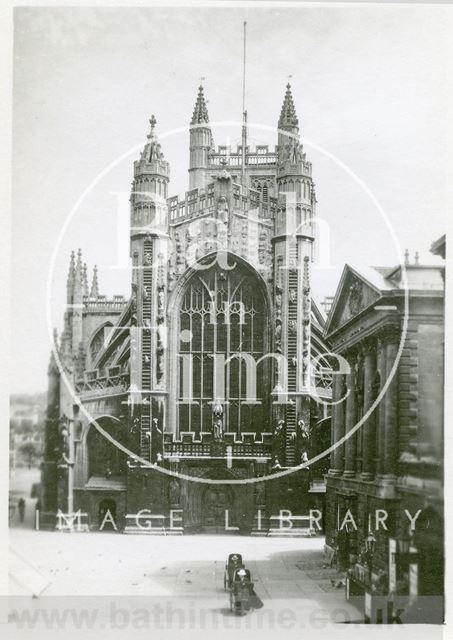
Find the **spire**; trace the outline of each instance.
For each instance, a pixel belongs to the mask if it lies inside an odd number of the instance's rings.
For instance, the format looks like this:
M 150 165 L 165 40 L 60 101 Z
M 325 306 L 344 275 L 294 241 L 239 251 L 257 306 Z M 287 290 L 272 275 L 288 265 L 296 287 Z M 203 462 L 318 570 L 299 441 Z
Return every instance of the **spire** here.
M 81 282 L 82 276 L 82 252 L 80 248 L 78 250 L 77 256 L 77 260 L 75 268 L 75 277 L 79 279 Z
M 282 108 L 278 124 L 278 128 L 294 127 L 298 127 L 299 122 L 296 113 L 295 107 L 291 90 L 291 85 L 288 83 L 286 87 L 286 91 Z
M 93 271 L 93 275 L 91 288 L 90 297 L 95 298 L 99 297 L 98 278 L 97 271 L 97 267 L 95 264 Z
M 88 282 L 87 269 L 87 265 L 84 261 L 83 266 L 83 273 L 82 271 L 83 279 L 83 295 L 88 297 L 89 293 Z
M 192 125 L 200 124 L 204 123 L 209 124 L 209 117 L 208 113 L 207 106 L 204 94 L 203 86 L 200 84 L 191 122 Z
M 67 280 L 68 286 L 72 284 L 74 282 L 75 272 L 75 255 L 74 251 L 71 252 L 70 263 L 68 272 L 68 276 Z

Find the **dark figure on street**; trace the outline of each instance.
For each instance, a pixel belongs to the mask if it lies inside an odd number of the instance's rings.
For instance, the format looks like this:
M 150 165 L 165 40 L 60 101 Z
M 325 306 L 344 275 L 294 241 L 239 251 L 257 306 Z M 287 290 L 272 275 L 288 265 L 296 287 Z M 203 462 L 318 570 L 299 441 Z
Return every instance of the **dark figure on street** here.
M 24 522 L 25 508 L 25 500 L 22 498 L 20 498 L 18 502 L 18 506 L 20 521 L 22 523 Z

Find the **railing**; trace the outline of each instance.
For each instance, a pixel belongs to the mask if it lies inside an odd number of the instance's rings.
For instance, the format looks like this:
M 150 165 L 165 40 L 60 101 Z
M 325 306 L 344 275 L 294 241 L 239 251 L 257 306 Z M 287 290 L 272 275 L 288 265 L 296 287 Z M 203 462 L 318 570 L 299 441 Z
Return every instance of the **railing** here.
M 232 166 L 236 167 L 242 165 L 242 156 L 237 154 L 218 154 L 210 156 L 210 162 L 211 166 Z M 260 153 L 254 153 L 252 154 L 247 154 L 246 159 L 246 166 L 267 165 L 275 165 L 277 161 L 277 153 L 271 153 L 264 154 Z
M 92 298 L 88 296 L 83 296 L 83 304 L 85 308 L 90 309 L 94 309 L 101 308 L 105 310 L 105 308 L 111 308 L 120 310 L 124 308 L 128 301 L 122 296 L 116 296 L 112 299 L 107 299 L 106 296 L 99 296 L 95 298 Z
M 180 433 L 180 438 L 173 438 L 172 434 L 164 434 L 164 457 L 193 458 L 225 457 L 240 458 L 271 458 L 272 433 L 255 434 L 251 433 L 237 437 L 235 433 L 225 433 L 222 442 L 214 441 L 212 434 L 207 432 L 196 434 L 192 432 Z
M 85 372 L 85 379 L 83 380 L 76 381 L 75 386 L 76 393 L 84 393 L 100 391 L 105 392 L 109 390 L 114 390 L 116 393 L 118 390 L 125 391 L 129 388 L 129 381 L 130 377 L 129 373 L 121 373 L 114 371 L 104 376 L 99 376 L 97 370 Z M 112 367 L 112 369 L 117 369 L 117 367 Z

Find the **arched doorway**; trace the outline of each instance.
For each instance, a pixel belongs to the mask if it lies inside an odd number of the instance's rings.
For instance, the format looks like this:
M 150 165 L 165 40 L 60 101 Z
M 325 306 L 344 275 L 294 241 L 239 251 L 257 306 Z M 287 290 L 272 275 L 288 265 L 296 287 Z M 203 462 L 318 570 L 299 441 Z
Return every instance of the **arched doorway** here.
M 100 501 L 98 509 L 98 525 L 100 529 L 102 526 L 102 531 L 110 531 L 115 530 L 112 520 L 116 525 L 116 501 L 110 498 L 107 498 Z
M 256 272 L 239 258 L 228 254 L 226 266 L 210 255 L 192 274 L 186 283 L 179 298 L 176 327 L 177 395 L 177 414 L 176 419 L 179 431 L 199 433 L 213 431 L 213 404 L 219 397 L 223 408 L 223 431 L 236 433 L 249 432 L 259 433 L 268 430 L 270 391 L 270 366 L 268 358 L 260 359 L 269 353 L 269 313 L 264 284 Z M 256 376 L 256 402 L 250 402 L 250 373 Z

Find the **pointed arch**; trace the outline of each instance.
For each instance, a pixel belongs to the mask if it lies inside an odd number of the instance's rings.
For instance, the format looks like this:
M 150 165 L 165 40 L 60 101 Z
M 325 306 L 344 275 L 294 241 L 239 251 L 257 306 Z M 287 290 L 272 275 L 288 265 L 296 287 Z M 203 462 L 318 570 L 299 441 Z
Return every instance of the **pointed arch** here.
M 104 349 L 108 340 L 106 342 L 106 331 L 109 327 L 113 327 L 113 323 L 110 321 L 106 321 L 95 329 L 91 335 L 88 341 L 88 350 L 90 366 L 86 367 L 89 369 L 93 366 L 99 353 Z
M 182 276 L 169 302 L 170 354 L 169 361 L 174 364 L 170 374 L 169 423 L 167 427 L 172 431 L 211 431 L 213 404 L 217 396 L 225 397 L 223 423 L 224 430 L 237 432 L 246 431 L 266 431 L 268 413 L 266 409 L 270 396 L 271 361 L 262 357 L 270 352 L 269 318 L 271 307 L 267 288 L 262 278 L 247 261 L 231 253 L 226 254 L 229 266 L 236 265 L 229 272 L 212 259 L 219 254 L 211 253 L 201 259 Z M 186 390 L 182 366 L 183 361 L 192 363 L 192 402 L 185 402 Z M 253 362 L 257 362 L 256 373 L 257 403 L 247 402 L 247 375 L 254 375 Z M 224 363 L 224 384 L 217 388 L 214 383 L 214 369 L 217 362 Z M 205 269 L 196 268 L 205 264 Z

